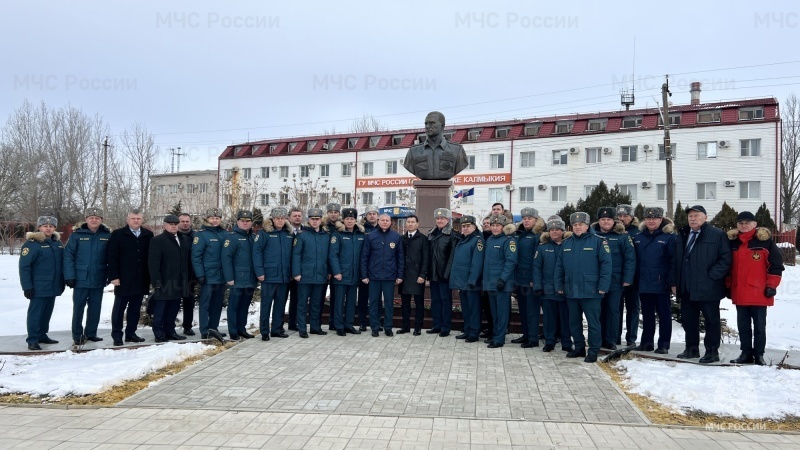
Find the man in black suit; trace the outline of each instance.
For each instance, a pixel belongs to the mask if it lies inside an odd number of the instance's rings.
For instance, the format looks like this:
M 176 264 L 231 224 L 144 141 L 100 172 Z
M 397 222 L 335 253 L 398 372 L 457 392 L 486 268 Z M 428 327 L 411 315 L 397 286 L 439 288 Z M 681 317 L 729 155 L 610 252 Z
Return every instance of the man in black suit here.
M 185 336 L 178 335 L 175 331 L 175 321 L 181 305 L 181 299 L 189 295 L 189 266 L 191 242 L 178 232 L 179 217 L 171 214 L 164 217 L 164 232 L 151 240 L 148 259 L 149 272 L 154 291 L 152 298 L 154 302 L 153 327 L 156 342 L 166 342 L 170 340 L 185 340 Z

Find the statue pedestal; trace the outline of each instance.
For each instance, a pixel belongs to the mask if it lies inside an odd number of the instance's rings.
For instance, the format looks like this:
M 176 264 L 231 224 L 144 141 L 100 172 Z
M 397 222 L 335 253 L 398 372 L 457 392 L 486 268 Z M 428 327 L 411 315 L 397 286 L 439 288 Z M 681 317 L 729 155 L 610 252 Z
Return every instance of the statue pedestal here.
M 420 225 L 419 230 L 426 234 L 435 226 L 434 211 L 437 208 L 445 208 L 450 209 L 450 190 L 453 184 L 452 180 L 416 180 L 412 183 L 416 191 L 416 214 L 419 218 Z

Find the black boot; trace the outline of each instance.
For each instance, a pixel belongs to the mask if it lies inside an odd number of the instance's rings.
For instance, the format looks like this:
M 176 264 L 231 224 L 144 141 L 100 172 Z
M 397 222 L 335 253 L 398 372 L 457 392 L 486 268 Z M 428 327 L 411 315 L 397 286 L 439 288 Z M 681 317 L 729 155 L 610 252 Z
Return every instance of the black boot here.
M 731 363 L 736 364 L 744 365 L 745 364 L 753 364 L 754 362 L 754 358 L 751 352 L 747 351 L 742 351 L 740 355 L 736 359 L 730 360 Z
M 688 359 L 699 358 L 700 356 L 698 347 L 692 346 L 694 347 L 686 347 L 686 348 L 683 352 L 678 354 L 677 357 L 679 359 Z
M 766 364 L 765 360 L 764 359 L 763 354 L 758 354 L 754 356 L 754 362 L 756 365 L 765 366 Z
M 703 356 L 703 357 L 699 359 L 699 363 L 703 364 L 707 364 L 720 361 L 718 349 L 716 348 L 708 348 Z

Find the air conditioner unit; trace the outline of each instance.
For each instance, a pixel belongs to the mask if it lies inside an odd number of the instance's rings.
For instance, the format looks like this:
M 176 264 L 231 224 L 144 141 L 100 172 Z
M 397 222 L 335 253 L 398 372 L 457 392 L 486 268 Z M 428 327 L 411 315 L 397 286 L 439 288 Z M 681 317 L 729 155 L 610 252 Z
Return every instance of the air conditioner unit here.
M 573 155 L 575 155 L 579 154 L 580 150 L 578 147 L 573 147 L 569 148 L 569 153 Z
M 725 180 L 724 183 L 725 187 L 734 187 L 735 185 L 735 181 L 731 180 Z
M 350 167 L 355 167 L 355 162 L 351 162 L 349 163 Z
M 546 190 L 547 189 L 547 185 L 545 184 L 539 184 L 537 188 L 542 191 Z
M 722 140 L 718 142 L 718 146 L 721 147 L 728 147 L 729 145 L 729 141 Z
M 506 191 L 514 191 L 515 189 L 515 188 L 513 184 L 509 184 L 505 186 Z
M 415 139 L 413 143 L 414 145 L 418 145 L 420 144 L 420 140 L 419 139 Z
M 613 153 L 612 152 L 611 148 L 603 148 L 603 153 L 608 155 L 609 154 Z
M 232 170 L 232 172 L 236 173 L 240 171 L 240 168 L 238 167 L 233 167 Z
M 652 187 L 652 183 L 647 181 L 645 181 L 641 183 L 641 187 L 645 189 L 651 188 Z
M 403 165 L 405 160 L 406 159 L 402 158 L 398 160 L 398 164 Z
M 277 166 L 272 166 L 271 169 L 273 172 L 277 171 L 278 167 L 277 169 Z
M 322 150 L 329 150 L 329 143 L 323 143 L 322 146 Z
M 652 149 L 650 145 L 645 145 L 644 144 L 643 149 L 645 152 L 649 152 L 653 150 Z
M 311 170 L 315 169 L 315 165 L 313 164 L 309 164 L 308 167 L 309 170 Z

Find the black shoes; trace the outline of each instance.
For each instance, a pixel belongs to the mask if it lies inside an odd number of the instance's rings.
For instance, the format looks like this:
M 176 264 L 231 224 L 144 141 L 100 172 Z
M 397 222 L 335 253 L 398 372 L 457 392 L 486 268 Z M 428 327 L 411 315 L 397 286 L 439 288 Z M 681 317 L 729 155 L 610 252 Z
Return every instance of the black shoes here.
M 371 334 L 373 338 L 374 337 L 379 337 L 379 332 L 377 330 L 373 330 Z
M 31 343 L 33 344 L 28 344 L 28 350 L 34 351 L 41 350 L 42 350 L 41 346 L 37 343 Z
M 761 366 L 765 366 L 766 364 L 763 355 L 755 355 L 754 358 L 754 363 L 757 365 Z
M 209 329 L 207 335 L 205 336 L 215 339 L 220 342 L 224 342 L 223 338 L 227 335 L 225 333 L 221 333 L 219 332 L 215 329 Z
M 479 339 L 476 337 L 469 337 L 471 338 L 467 338 L 463 341 L 466 343 L 470 343 L 477 342 Z
M 340 336 L 346 336 L 347 334 L 348 333 L 344 330 L 337 330 L 337 335 Z
M 719 354 L 717 350 L 712 350 L 710 351 L 706 351 L 706 352 L 703 357 L 699 359 L 699 363 L 703 364 L 707 364 L 720 361 Z
M 504 344 L 499 344 L 492 342 L 486 347 L 491 348 L 500 348 L 504 346 Z
M 309 334 L 305 331 L 301 331 L 298 333 L 300 338 L 304 338 L 305 339 L 309 338 Z
M 293 331 L 298 331 L 298 330 L 297 326 L 290 326 L 289 325 L 288 330 Z
M 270 339 L 270 338 L 269 334 L 265 334 L 261 335 L 261 340 L 264 341 L 269 341 Z
M 164 338 L 155 337 L 155 342 L 158 343 L 164 343 L 168 342 L 168 338 L 164 337 Z
M 666 349 L 659 347 L 654 352 L 654 353 L 659 354 L 665 355 L 668 354 L 668 349 Z
M 358 335 L 356 334 L 361 334 L 361 331 L 356 329 L 353 327 L 348 327 L 350 328 L 345 328 L 344 332 L 348 333 Z M 365 329 L 364 331 L 366 331 Z
M 528 340 L 528 339 L 524 337 L 520 337 L 511 340 L 511 343 L 516 344 L 522 344 L 527 342 Z
M 113 343 L 114 346 L 123 346 L 124 344 L 125 343 L 121 340 L 114 340 Z
M 144 342 L 147 340 L 137 335 L 133 335 L 133 336 L 125 338 L 125 342 L 130 342 L 137 343 Z
M 426 330 L 426 334 L 437 334 L 441 332 L 441 330 L 439 329 L 428 329 L 430 330 Z
M 54 340 L 46 336 L 43 338 L 39 339 L 39 344 L 58 344 L 59 342 L 60 341 Z
M 568 347 L 563 346 L 562 345 L 561 350 L 565 352 L 569 352 L 573 351 L 573 347 L 572 346 L 568 346 Z
M 420 336 L 421 334 L 421 330 L 419 329 L 415 329 L 413 333 L 414 336 Z
M 585 348 L 577 348 L 567 353 L 566 357 L 570 358 L 587 357 Z
M 614 351 L 612 350 L 617 350 L 617 346 L 615 344 L 605 343 L 607 344 L 602 344 L 601 347 L 602 348 L 608 349 Z
M 410 329 L 403 328 L 397 331 L 397 333 L 398 335 L 403 334 L 410 333 Z
M 587 363 L 595 363 L 597 360 L 597 354 L 595 353 L 590 353 L 584 358 L 584 362 Z
M 361 332 L 363 332 L 367 331 L 367 326 L 363 325 L 362 324 L 359 328 L 360 333 Z
M 95 342 L 103 341 L 103 338 L 95 336 L 91 337 L 86 337 L 86 340 L 90 341 Z
M 440 332 L 439 335 L 441 337 L 446 337 L 450 335 L 450 332 L 448 331 L 446 332 Z
M 167 335 L 166 338 L 167 340 L 171 340 L 175 341 L 188 339 L 185 337 L 187 336 L 182 336 L 177 334 Z
M 521 348 L 529 348 L 538 347 L 539 345 L 538 341 L 533 341 L 529 340 L 521 344 Z
M 466 337 L 468 336 L 464 333 L 463 333 L 456 336 L 455 339 L 459 339 L 459 340 L 468 338 Z
M 752 354 L 753 353 L 743 351 L 736 359 L 730 360 L 730 363 L 743 365 L 746 364 L 753 364 L 754 362 L 754 358 Z
M 289 335 L 283 332 L 273 332 L 269 334 L 271 337 L 282 338 L 288 338 L 289 336 Z
M 555 348 L 555 346 L 550 344 L 546 344 L 542 349 L 543 352 L 552 352 Z
M 310 334 L 319 335 L 325 335 L 329 334 L 325 331 L 321 330 L 312 330 L 311 329 Z
M 392 330 L 388 329 L 385 330 L 385 335 L 389 337 L 392 337 L 394 334 Z
M 246 332 L 243 332 L 239 333 L 240 337 L 247 339 L 251 339 L 254 338 L 254 335 L 251 334 L 245 331 Z
M 685 352 L 679 353 L 676 357 L 679 359 L 688 359 L 699 358 L 700 356 L 698 347 L 685 347 L 687 348 L 683 351 Z
M 184 335 L 193 336 L 197 334 L 191 329 L 184 329 L 183 333 Z
M 84 345 L 86 342 L 86 338 L 84 337 L 79 338 L 81 339 L 75 340 L 73 341 L 74 345 L 79 346 Z
M 646 352 L 654 351 L 654 345 L 652 344 L 643 344 L 643 343 L 634 348 L 634 350 L 639 351 L 648 351 Z

